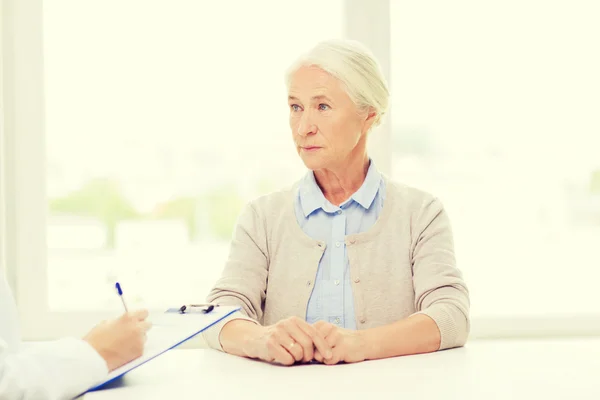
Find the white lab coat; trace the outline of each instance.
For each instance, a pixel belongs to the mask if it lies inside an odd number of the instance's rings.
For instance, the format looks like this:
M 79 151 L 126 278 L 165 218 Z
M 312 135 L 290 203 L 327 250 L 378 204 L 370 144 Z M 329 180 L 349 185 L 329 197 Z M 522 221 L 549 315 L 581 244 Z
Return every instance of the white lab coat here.
M 73 398 L 106 377 L 108 372 L 106 363 L 94 349 L 86 342 L 80 339 L 67 338 L 51 342 L 28 344 L 21 343 L 18 325 L 18 317 L 15 303 L 2 271 L 0 271 L 0 400 L 53 400 Z

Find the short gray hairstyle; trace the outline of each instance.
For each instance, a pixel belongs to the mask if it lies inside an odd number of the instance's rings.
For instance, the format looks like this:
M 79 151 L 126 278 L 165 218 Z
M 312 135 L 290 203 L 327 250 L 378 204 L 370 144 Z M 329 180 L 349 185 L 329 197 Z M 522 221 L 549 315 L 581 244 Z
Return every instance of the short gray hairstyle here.
M 290 67 L 287 71 L 285 77 L 286 84 L 289 89 L 291 83 L 292 75 L 300 68 L 304 66 L 316 66 L 341 81 L 347 93 L 359 109 L 363 110 L 372 107 L 377 115 L 372 127 L 376 126 L 380 123 L 383 116 L 387 111 L 389 103 L 389 93 L 388 86 L 378 63 L 369 49 L 359 42 L 353 40 L 331 39 L 319 43 L 306 53 L 300 56 Z

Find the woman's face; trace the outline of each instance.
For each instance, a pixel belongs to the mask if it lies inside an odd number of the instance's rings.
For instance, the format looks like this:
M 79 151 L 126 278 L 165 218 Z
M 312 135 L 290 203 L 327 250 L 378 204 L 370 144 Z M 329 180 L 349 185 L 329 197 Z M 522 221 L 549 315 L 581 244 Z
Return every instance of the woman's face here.
M 290 112 L 290 125 L 297 150 L 305 165 L 311 170 L 328 169 L 342 167 L 355 157 L 364 157 L 367 133 L 374 120 L 375 113 L 359 110 L 344 89 L 340 81 L 318 67 L 311 66 L 300 68 L 292 75 L 288 95 L 288 101 Z

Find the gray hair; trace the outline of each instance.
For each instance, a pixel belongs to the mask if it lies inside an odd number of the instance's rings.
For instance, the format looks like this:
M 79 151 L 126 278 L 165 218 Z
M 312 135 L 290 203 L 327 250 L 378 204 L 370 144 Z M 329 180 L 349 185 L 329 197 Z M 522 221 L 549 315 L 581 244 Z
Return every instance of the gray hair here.
M 332 39 L 321 42 L 297 59 L 286 72 L 285 79 L 288 90 L 291 83 L 292 75 L 303 66 L 316 66 L 341 81 L 349 96 L 359 109 L 363 110 L 372 107 L 377 115 L 372 126 L 377 126 L 388 109 L 389 101 L 389 92 L 387 84 L 380 67 L 370 50 L 359 42 L 351 40 Z

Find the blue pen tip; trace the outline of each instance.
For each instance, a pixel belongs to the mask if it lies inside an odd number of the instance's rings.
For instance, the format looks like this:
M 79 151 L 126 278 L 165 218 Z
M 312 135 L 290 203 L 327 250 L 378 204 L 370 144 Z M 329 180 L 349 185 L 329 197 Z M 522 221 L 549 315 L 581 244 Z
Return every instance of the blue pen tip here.
M 115 285 L 116 288 L 119 295 L 121 296 L 123 294 L 122 291 L 122 290 L 119 283 L 117 282 Z

